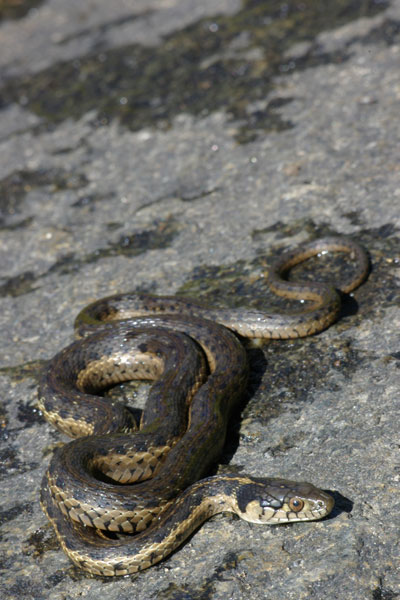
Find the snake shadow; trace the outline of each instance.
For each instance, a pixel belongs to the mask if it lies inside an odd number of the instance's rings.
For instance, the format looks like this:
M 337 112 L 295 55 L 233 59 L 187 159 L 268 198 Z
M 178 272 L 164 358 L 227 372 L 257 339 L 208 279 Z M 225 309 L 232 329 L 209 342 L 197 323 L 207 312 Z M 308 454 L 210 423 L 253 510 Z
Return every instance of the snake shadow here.
M 330 514 L 326 516 L 323 520 L 330 520 L 334 519 L 340 515 L 340 514 L 345 513 L 349 514 L 352 512 L 354 504 L 353 501 L 346 497 L 336 490 L 332 491 L 333 490 L 323 490 L 334 498 L 335 504 Z
M 340 311 L 338 317 L 338 321 L 345 317 L 352 316 L 358 313 L 359 307 L 357 300 L 352 296 L 343 292 L 339 291 L 341 298 L 341 306 Z
M 245 340 L 240 339 L 245 346 L 249 364 L 249 380 L 245 391 L 242 398 L 234 410 L 229 420 L 227 435 L 223 450 L 220 458 L 218 464 L 228 465 L 237 451 L 240 441 L 240 429 L 242 418 L 242 413 L 248 403 L 262 383 L 264 373 L 267 370 L 268 362 L 264 354 L 260 348 L 253 347 Z M 216 464 L 214 468 L 216 469 L 218 465 Z

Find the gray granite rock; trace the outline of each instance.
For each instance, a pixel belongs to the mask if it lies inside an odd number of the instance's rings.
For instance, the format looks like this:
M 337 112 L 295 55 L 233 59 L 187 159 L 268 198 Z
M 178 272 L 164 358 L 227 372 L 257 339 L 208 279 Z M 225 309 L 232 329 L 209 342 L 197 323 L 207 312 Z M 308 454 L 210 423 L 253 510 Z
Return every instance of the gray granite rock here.
M 1 349 L 0 455 L 1 597 L 12 599 L 136 598 L 141 599 L 316 599 L 393 600 L 400 596 L 399 552 L 399 276 L 400 2 L 326 3 L 306 1 L 298 5 L 229 0 L 220 3 L 179 0 L 65 2 L 25 2 L 26 13 L 3 12 L 11 2 L 0 2 L 0 62 L 1 66 L 0 155 Z M 253 372 L 242 412 L 233 419 L 220 469 L 307 480 L 335 492 L 336 509 L 325 521 L 277 527 L 251 526 L 230 516 L 214 517 L 165 562 L 134 577 L 109 580 L 83 575 L 65 558 L 38 504 L 39 485 L 53 448 L 66 440 L 45 422 L 35 406 L 38 373 L 48 359 L 72 340 L 73 318 L 86 303 L 110 293 L 132 289 L 193 295 L 212 303 L 287 306 L 272 299 L 262 284 L 263 267 L 280 249 L 332 232 L 352 235 L 370 251 L 372 265 L 370 277 L 347 304 L 341 321 L 315 338 L 266 344 L 262 349 L 248 349 Z M 303 271 L 303 276 L 334 272 L 345 265 L 320 259 Z

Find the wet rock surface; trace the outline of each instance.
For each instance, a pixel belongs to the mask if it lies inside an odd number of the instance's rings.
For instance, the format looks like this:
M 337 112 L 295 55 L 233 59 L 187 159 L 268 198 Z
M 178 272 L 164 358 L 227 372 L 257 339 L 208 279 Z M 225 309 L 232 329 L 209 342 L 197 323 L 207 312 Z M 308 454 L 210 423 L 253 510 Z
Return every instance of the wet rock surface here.
M 52 0 L 45 2 L 0 2 L 0 147 L 1 356 L 0 437 L 0 596 L 6 598 L 130 598 L 166 600 L 246 599 L 352 599 L 391 600 L 400 597 L 398 516 L 399 512 L 399 390 L 400 386 L 399 307 L 399 207 L 400 2 L 331 3 L 322 11 L 320 2 L 287 3 L 226 0 L 217 4 L 187 0 L 83 3 Z M 46 361 L 72 340 L 73 318 L 86 303 L 112 293 L 131 290 L 194 296 L 210 303 L 291 309 L 292 304 L 273 298 L 263 285 L 263 274 L 273 256 L 288 246 L 331 233 L 351 235 L 371 253 L 372 270 L 367 282 L 346 301 L 341 320 L 322 334 L 302 340 L 269 342 L 262 348 L 250 348 L 251 379 L 242 409 L 233 419 L 219 469 L 306 480 L 335 493 L 336 508 L 326 521 L 271 527 L 253 526 L 229 516 L 216 516 L 165 562 L 134 577 L 111 579 L 91 577 L 74 568 L 62 552 L 38 502 L 40 482 L 52 452 L 65 439 L 45 422 L 36 407 L 37 378 Z M 293 278 L 338 278 L 347 267 L 340 258 L 328 256 L 295 269 Z

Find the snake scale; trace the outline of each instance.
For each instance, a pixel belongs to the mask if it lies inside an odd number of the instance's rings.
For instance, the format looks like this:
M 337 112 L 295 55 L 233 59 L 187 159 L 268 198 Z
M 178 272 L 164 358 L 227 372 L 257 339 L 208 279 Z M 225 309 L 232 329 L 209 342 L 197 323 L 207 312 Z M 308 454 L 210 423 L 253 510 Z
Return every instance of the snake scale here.
M 212 309 L 182 298 L 129 293 L 101 299 L 82 310 L 74 323 L 79 339 L 52 358 L 43 374 L 39 386 L 39 406 L 47 420 L 74 440 L 55 451 L 42 483 L 41 505 L 53 526 L 63 549 L 74 563 L 90 573 L 104 576 L 127 575 L 148 568 L 168 556 L 206 519 L 219 512 L 232 511 L 248 522 L 273 523 L 320 519 L 332 510 L 332 497 L 308 483 L 299 483 L 276 478 L 259 478 L 228 474 L 206 477 L 212 465 L 216 463 L 224 445 L 229 417 L 245 390 L 248 371 L 246 353 L 239 338 L 272 339 L 302 337 L 322 331 L 337 319 L 341 306 L 341 292 L 349 293 L 366 279 L 369 266 L 367 254 L 355 241 L 338 236 L 313 241 L 283 253 L 268 270 L 267 284 L 278 295 L 304 301 L 301 312 L 281 314 L 242 309 Z M 308 258 L 331 251 L 346 252 L 354 262 L 353 277 L 336 285 L 287 281 L 285 277 L 292 267 Z M 154 381 L 138 428 L 130 410 L 99 393 L 115 384 L 134 379 Z

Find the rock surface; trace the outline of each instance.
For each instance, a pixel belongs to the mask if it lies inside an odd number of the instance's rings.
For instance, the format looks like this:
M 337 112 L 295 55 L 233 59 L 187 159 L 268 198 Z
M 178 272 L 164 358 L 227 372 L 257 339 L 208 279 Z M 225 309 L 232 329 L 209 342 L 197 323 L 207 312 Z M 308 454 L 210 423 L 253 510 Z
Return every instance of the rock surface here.
M 0 596 L 11 599 L 158 599 L 349 599 L 393 600 L 400 597 L 398 517 L 400 508 L 399 425 L 400 355 L 399 336 L 400 119 L 400 2 L 334 2 L 321 12 L 321 2 L 288 3 L 227 0 L 218 3 L 192 0 L 78 1 L 49 0 L 45 2 L 0 2 L 1 109 L 0 114 L 1 389 Z M 78 571 L 63 554 L 38 504 L 39 485 L 53 448 L 65 439 L 48 425 L 35 407 L 38 375 L 46 360 L 71 341 L 73 318 L 86 303 L 111 293 L 135 289 L 159 293 L 195 295 L 210 303 L 287 306 L 271 299 L 262 286 L 263 267 L 281 249 L 331 232 L 351 235 L 369 250 L 373 269 L 367 282 L 355 293 L 339 323 L 312 339 L 270 342 L 261 349 L 249 349 L 253 375 L 243 410 L 232 422 L 222 466 L 255 475 L 273 475 L 306 480 L 337 493 L 334 514 L 324 521 L 277 527 L 252 526 L 228 516 L 211 519 L 170 559 L 134 577 L 115 579 L 92 578 Z M 303 271 L 313 277 L 344 267 L 337 260 L 319 260 Z

